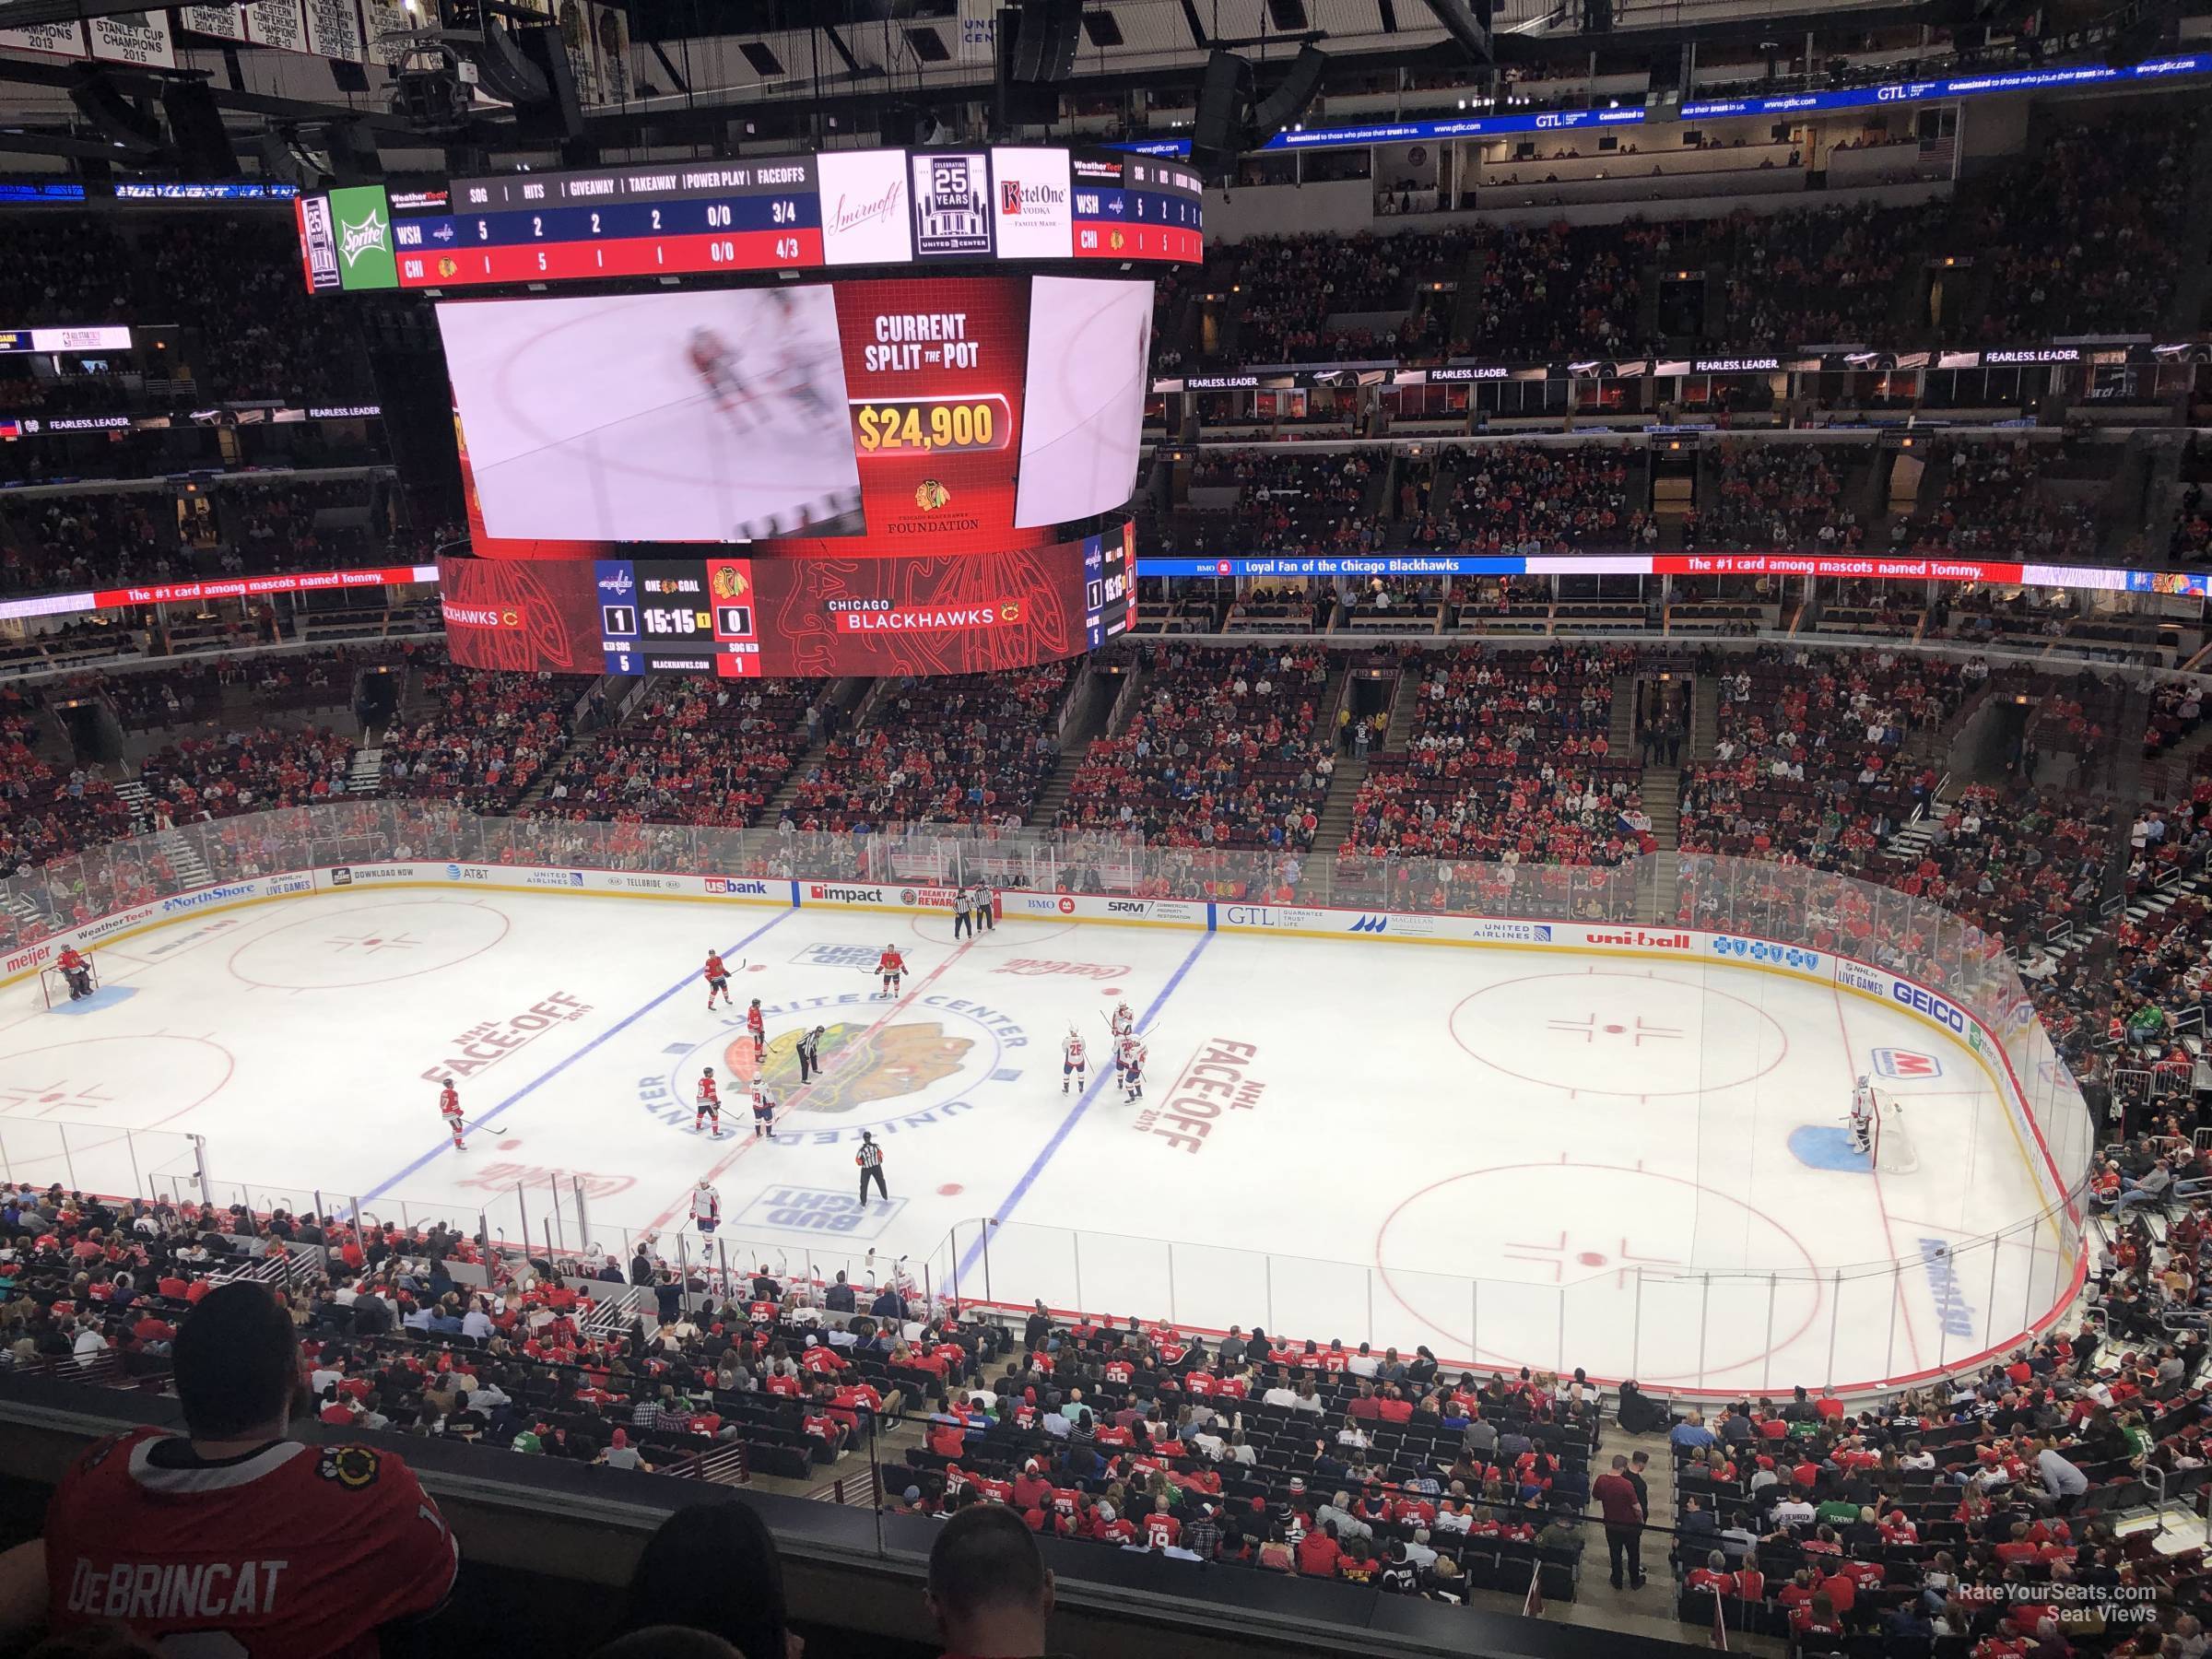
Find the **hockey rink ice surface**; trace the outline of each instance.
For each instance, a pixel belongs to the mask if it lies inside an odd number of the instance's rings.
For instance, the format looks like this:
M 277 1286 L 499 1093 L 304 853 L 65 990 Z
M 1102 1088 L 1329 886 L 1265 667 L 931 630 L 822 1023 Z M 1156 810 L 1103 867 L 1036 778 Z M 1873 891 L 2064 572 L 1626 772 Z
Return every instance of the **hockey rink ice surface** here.
M 201 1135 L 222 1197 L 364 1211 L 374 1218 L 514 1220 L 574 1250 L 582 1221 L 549 1194 L 583 1185 L 593 1243 L 614 1250 L 650 1229 L 671 1261 L 701 1174 L 721 1190 L 723 1248 L 789 1269 L 927 1264 L 933 1288 L 1107 1315 L 1430 1348 L 1446 1360 L 1571 1367 L 1674 1387 L 1761 1388 L 1896 1378 L 1960 1359 L 2041 1318 L 2065 1285 L 2059 1237 L 2050 1226 L 1951 1264 L 1947 1250 L 2037 1214 L 2043 1203 L 2023 1145 L 1978 1064 L 1902 1010 L 1751 968 L 1553 953 L 1013 920 L 957 944 L 949 917 L 433 888 L 341 892 L 187 918 L 97 952 L 103 985 L 91 1003 L 48 1012 L 35 982 L 0 991 L 0 1116 L 14 1178 L 124 1189 L 77 1127 L 71 1159 L 29 1157 L 43 1123 L 144 1130 L 141 1159 L 181 1133 Z M 1907 1121 L 1918 1169 L 1875 1174 L 1842 1124 L 1853 1077 L 1878 1068 Z M 1125 999 L 1148 1036 L 1147 1100 L 1125 1104 L 1106 1064 L 1106 1015 Z M 744 1005 L 761 998 L 770 1086 L 786 1107 L 772 1142 L 752 1137 Z M 857 1205 L 854 1151 L 864 1127 L 882 1142 L 889 1201 Z M 736 1010 L 708 1013 L 697 966 L 712 947 L 735 964 Z M 691 1098 L 703 1065 L 725 1080 L 722 1139 L 693 1133 Z M 456 1153 L 436 1112 L 434 1078 L 454 1075 L 473 1130 Z M 1072 1024 L 1089 1043 L 1089 1088 L 1062 1092 L 1060 1042 Z M 902 996 L 877 998 L 872 965 L 891 940 L 910 964 Z M 819 1023 L 826 1077 L 800 1090 L 793 1041 Z M 1166 1108 L 1179 1098 L 1218 1103 L 1198 1135 Z

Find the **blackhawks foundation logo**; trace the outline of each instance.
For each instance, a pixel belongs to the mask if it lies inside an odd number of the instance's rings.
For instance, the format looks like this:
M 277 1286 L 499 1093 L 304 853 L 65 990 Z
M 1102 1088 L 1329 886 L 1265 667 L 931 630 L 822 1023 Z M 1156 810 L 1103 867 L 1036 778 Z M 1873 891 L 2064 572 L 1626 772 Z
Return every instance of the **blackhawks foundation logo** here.
M 914 499 L 917 508 L 925 512 L 939 511 L 949 504 L 952 498 L 949 491 L 936 478 L 925 478 L 915 488 Z

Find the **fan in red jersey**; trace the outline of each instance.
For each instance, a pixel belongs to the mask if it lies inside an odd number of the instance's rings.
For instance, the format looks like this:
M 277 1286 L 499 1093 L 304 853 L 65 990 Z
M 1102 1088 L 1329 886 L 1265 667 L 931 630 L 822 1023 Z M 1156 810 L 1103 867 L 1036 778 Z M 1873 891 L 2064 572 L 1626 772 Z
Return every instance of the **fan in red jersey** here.
M 56 1633 L 113 1624 L 171 1651 L 219 1652 L 253 1659 L 375 1659 L 379 1626 L 429 1614 L 444 1601 L 457 1575 L 457 1547 L 441 1514 L 408 1467 L 390 1453 L 356 1444 L 309 1445 L 282 1438 L 300 1372 L 296 1333 L 288 1312 L 260 1284 L 241 1280 L 211 1290 L 181 1328 L 172 1355 L 186 1433 L 140 1427 L 96 1444 L 67 1469 L 48 1508 L 44 1526 L 49 1628 Z

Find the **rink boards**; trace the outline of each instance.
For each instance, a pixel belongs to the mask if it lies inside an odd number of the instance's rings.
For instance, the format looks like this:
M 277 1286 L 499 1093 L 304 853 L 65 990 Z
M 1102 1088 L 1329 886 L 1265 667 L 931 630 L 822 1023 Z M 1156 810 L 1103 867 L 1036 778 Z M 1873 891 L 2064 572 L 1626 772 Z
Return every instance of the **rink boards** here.
M 1518 921 L 1423 913 L 1004 889 L 997 895 L 1003 915 L 1045 921 L 1608 957 L 1685 963 L 1717 961 L 1836 989 L 1892 1008 L 1946 1036 L 1978 1066 L 2001 1101 L 2018 1152 L 2048 1206 L 2071 1210 L 2068 1190 L 1997 1032 L 1937 990 L 1853 959 L 1785 943 L 1730 935 L 1622 924 Z M 409 888 L 566 893 L 783 909 L 818 909 L 892 914 L 951 912 L 958 889 L 924 884 L 617 871 L 524 865 L 422 862 L 335 865 L 215 885 L 137 905 L 67 930 L 0 959 L 0 988 L 34 974 L 68 946 L 90 949 L 208 913 L 314 895 Z M 2025 1001 L 2010 1012 L 2024 1027 L 2034 1019 Z

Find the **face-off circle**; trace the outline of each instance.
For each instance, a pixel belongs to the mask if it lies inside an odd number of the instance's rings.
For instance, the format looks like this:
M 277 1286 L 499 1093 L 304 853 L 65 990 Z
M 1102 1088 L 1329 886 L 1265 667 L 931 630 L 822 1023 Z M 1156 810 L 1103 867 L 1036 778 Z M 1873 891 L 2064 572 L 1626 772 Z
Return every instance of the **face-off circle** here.
M 359 988 L 433 973 L 460 964 L 499 945 L 511 930 L 509 917 L 493 906 L 451 899 L 395 900 L 335 912 L 323 909 L 269 930 L 234 950 L 228 964 L 233 976 L 250 986 L 308 991 Z
M 211 1099 L 229 1082 L 236 1066 L 230 1051 L 211 1039 L 172 1034 L 93 1037 L 0 1056 L 0 1116 L 29 1124 L 61 1119 L 75 1126 L 96 1124 L 119 1131 L 157 1129 Z M 21 1144 L 33 1144 L 33 1132 Z
M 1750 1083 L 1783 1064 L 1789 1041 L 1782 1025 L 1750 1001 L 1710 987 L 1632 971 L 1596 971 L 1515 977 L 1473 993 L 1453 1008 L 1449 1022 L 1452 1037 L 1469 1056 L 1503 1076 L 1567 1093 L 1645 1099 L 1700 1094 Z M 1727 1041 L 1708 1043 L 1707 1033 L 1724 1030 Z
M 1642 1380 L 1696 1386 L 1701 1374 L 1714 1385 L 1758 1386 L 1762 1363 L 1771 1356 L 1774 1382 L 1789 1381 L 1789 1364 L 1780 1358 L 1810 1329 L 1825 1298 L 1818 1266 L 1794 1233 L 1762 1211 L 1697 1182 L 1641 1169 L 1579 1162 L 1502 1165 L 1448 1177 L 1413 1194 L 1390 1213 L 1377 1237 L 1377 1265 L 1388 1292 L 1453 1352 L 1488 1363 L 1570 1366 L 1596 1341 L 1616 1351 L 1634 1351 Z M 1701 1319 L 1712 1333 L 1700 1356 L 1698 1335 Z

